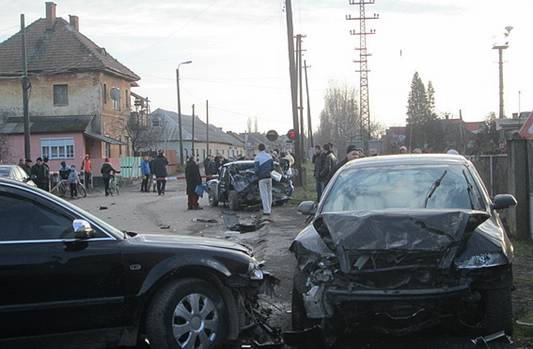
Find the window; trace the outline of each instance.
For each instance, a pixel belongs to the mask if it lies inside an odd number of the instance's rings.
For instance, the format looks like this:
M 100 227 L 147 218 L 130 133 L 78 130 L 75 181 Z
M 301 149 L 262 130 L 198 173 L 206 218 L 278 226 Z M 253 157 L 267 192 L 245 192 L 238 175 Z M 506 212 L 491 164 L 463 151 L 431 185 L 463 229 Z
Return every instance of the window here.
M 104 157 L 109 158 L 111 157 L 111 144 L 109 143 L 105 143 L 104 153 Z
M 107 104 L 107 86 L 105 83 L 103 86 L 103 103 L 106 104 Z
M 121 110 L 121 104 L 120 106 L 121 100 L 120 88 L 112 88 L 111 91 L 111 98 L 113 102 L 113 109 L 119 111 Z
M 74 159 L 74 138 L 47 138 L 45 139 L 41 139 L 41 154 L 43 157 L 47 157 L 51 160 L 54 159 Z
M 68 104 L 68 85 L 64 84 L 60 85 L 53 85 L 53 100 L 54 106 L 67 106 Z
M 160 119 L 159 117 L 153 117 L 152 120 L 152 127 L 160 127 L 161 124 Z
M 130 104 L 129 91 L 127 90 L 125 90 L 125 100 L 126 108 L 128 109 L 130 108 Z

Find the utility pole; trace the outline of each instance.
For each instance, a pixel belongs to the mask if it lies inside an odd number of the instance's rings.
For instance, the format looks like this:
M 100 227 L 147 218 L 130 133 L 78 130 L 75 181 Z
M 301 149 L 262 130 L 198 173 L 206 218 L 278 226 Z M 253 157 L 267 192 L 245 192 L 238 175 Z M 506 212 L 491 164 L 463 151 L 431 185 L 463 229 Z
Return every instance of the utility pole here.
M 298 131 L 301 136 L 300 149 L 301 158 L 303 164 L 306 161 L 305 156 L 305 134 L 304 130 L 303 103 L 303 84 L 302 80 L 303 76 L 302 71 L 302 58 L 303 54 L 302 45 L 302 39 L 306 36 L 299 34 L 296 37 L 297 47 L 296 54 L 296 59 L 298 71 L 298 81 L 299 103 L 299 124 L 300 128 Z
M 313 134 L 312 125 L 311 114 L 310 101 L 309 90 L 308 77 L 308 73 L 307 69 L 311 67 L 312 66 L 308 66 L 306 60 L 304 60 L 305 78 L 306 91 L 307 99 L 307 115 L 308 131 L 308 135 L 310 148 L 314 148 Z
M 290 75 L 291 97 L 292 104 L 293 126 L 294 130 L 298 132 L 299 128 L 297 93 L 297 78 L 295 60 L 295 58 L 293 24 L 292 11 L 292 4 L 291 0 L 285 0 L 287 28 L 288 48 L 289 65 Z M 298 175 L 295 179 L 295 185 L 302 185 L 303 179 L 301 161 L 301 154 L 299 154 L 300 144 L 300 140 L 301 134 L 295 139 L 295 166 L 298 171 Z
M 506 30 L 504 34 L 504 39 L 502 43 L 497 43 L 493 45 L 493 49 L 498 50 L 499 64 L 499 118 L 501 119 L 505 118 L 504 101 L 504 75 L 503 68 L 504 64 L 503 57 L 503 51 L 509 48 L 509 43 L 508 38 L 513 28 L 514 27 L 508 26 L 504 29 Z
M 187 64 L 191 64 L 193 62 L 191 61 L 186 61 L 179 64 L 176 70 L 177 91 L 178 117 L 179 139 L 179 145 L 180 165 L 182 166 L 184 165 L 183 148 L 182 121 L 181 107 L 180 92 L 180 86 L 179 69 L 181 65 Z
M 195 119 L 195 106 L 193 103 L 192 108 L 192 139 L 191 143 L 192 153 L 192 157 L 195 158 Z
M 466 155 L 466 145 L 465 140 L 464 125 L 463 120 L 462 111 L 460 108 L 459 113 L 460 123 L 460 132 L 461 140 L 463 151 L 462 155 Z
M 367 51 L 367 36 L 375 34 L 375 30 L 366 31 L 366 20 L 379 19 L 379 15 L 375 14 L 371 17 L 366 17 L 366 5 L 371 5 L 376 2 L 373 0 L 349 0 L 350 5 L 359 5 L 359 17 L 353 17 L 350 15 L 346 15 L 346 20 L 352 20 L 359 21 L 359 29 L 358 31 L 354 29 L 350 30 L 350 35 L 359 36 L 359 46 L 354 50 L 359 51 L 359 59 L 354 61 L 355 63 L 359 63 L 359 69 L 355 71 L 360 73 L 360 96 L 359 100 L 360 116 L 360 145 L 366 150 L 368 150 L 368 142 L 370 139 L 370 108 L 369 93 L 368 74 L 370 71 L 368 68 L 368 57 L 372 55 Z
M 210 101 L 206 100 L 206 125 L 207 123 L 206 132 L 206 156 L 207 158 L 210 154 L 209 153 L 209 102 Z
M 20 18 L 22 41 L 22 69 L 23 73 L 22 82 L 23 109 L 24 129 L 24 149 L 25 159 L 31 159 L 30 127 L 29 108 L 29 100 L 28 91 L 30 88 L 30 83 L 28 77 L 27 59 L 26 46 L 26 37 L 25 18 L 24 14 L 20 14 Z
M 519 91 L 518 92 L 518 116 L 520 119 L 521 111 L 521 93 L 523 92 Z

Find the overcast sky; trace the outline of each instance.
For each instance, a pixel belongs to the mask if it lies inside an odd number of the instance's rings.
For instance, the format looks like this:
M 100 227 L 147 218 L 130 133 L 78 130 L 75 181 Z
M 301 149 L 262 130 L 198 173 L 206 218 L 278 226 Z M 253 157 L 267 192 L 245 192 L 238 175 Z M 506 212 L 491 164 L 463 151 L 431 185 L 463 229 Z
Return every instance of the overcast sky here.
M 201 118 L 205 118 L 205 100 L 210 99 L 210 120 L 226 130 L 245 131 L 248 116 L 258 116 L 260 130 L 274 129 L 284 133 L 292 126 L 284 0 L 163 0 L 157 1 L 135 0 L 57 0 L 57 15 L 68 20 L 69 13 L 80 16 L 80 30 L 143 78 L 135 92 L 150 97 L 153 108 L 176 110 L 175 68 L 180 61 L 192 60 L 193 64 L 181 67 L 182 111 L 188 113 L 195 102 Z M 413 72 L 418 71 L 424 81 L 431 80 L 435 86 L 437 111 L 456 114 L 462 109 L 465 120 L 481 120 L 491 111 L 498 112 L 498 85 L 497 52 L 491 49 L 497 35 L 503 32 L 505 26 L 514 25 L 509 48 L 505 53 L 506 114 L 518 111 L 518 91 L 522 91 L 522 110 L 531 110 L 533 94 L 530 80 L 533 75 L 531 36 L 531 0 L 376 0 L 376 4 L 368 7 L 369 14 L 379 13 L 381 18 L 368 24 L 378 32 L 369 39 L 369 48 L 373 55 L 370 60 L 371 117 L 387 126 L 404 124 L 409 87 Z M 338 81 L 358 87 L 359 81 L 355 65 L 357 38 L 349 35 L 349 29 L 355 28 L 356 22 L 345 20 L 345 14 L 357 15 L 358 7 L 348 5 L 348 0 L 293 0 L 295 33 L 308 35 L 304 42 L 305 57 L 311 66 L 309 73 L 313 122 L 316 129 L 323 102 L 323 94 L 330 81 Z M 0 42 L 18 31 L 19 13 L 26 13 L 28 24 L 45 15 L 44 1 L 30 0 L 0 0 Z

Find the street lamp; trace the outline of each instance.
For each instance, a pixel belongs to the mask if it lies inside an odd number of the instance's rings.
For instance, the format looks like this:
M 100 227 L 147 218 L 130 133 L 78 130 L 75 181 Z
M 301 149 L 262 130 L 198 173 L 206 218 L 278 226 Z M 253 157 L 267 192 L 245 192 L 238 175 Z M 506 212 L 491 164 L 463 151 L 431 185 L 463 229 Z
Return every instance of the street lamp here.
M 504 86 L 503 63 L 503 50 L 509 48 L 509 42 L 508 38 L 513 28 L 512 26 L 507 26 L 505 29 L 504 38 L 503 42 L 493 44 L 493 49 L 498 50 L 499 58 L 499 118 L 501 119 L 505 118 L 504 105 Z
M 180 92 L 180 88 L 179 69 L 181 65 L 187 64 L 191 64 L 193 62 L 191 61 L 185 61 L 181 63 L 177 67 L 176 71 L 177 89 L 177 93 L 178 115 L 178 121 L 179 135 L 180 165 L 184 166 L 183 155 L 183 149 L 182 128 L 182 122 L 181 107 Z

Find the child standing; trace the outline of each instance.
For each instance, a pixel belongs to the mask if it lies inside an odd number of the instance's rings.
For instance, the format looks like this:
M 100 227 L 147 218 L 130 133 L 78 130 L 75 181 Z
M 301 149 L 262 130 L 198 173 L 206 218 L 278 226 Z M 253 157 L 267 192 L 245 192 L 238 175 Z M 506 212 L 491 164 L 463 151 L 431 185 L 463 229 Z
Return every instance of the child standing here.
M 78 173 L 76 169 L 75 165 L 72 165 L 68 176 L 68 181 L 70 188 L 70 192 L 71 198 L 77 197 L 78 193 L 77 193 Z

